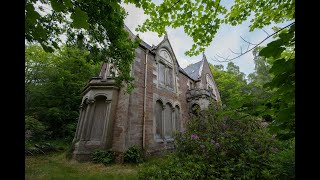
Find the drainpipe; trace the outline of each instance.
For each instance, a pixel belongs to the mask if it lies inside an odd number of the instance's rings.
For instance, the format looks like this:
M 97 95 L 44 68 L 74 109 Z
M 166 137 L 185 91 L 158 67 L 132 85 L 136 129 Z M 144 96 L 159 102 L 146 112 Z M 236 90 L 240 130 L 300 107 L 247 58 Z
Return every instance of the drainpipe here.
M 149 51 L 147 48 L 145 55 L 145 71 L 144 76 L 145 74 L 144 81 L 144 93 L 143 108 L 143 131 L 142 133 L 143 137 L 142 148 L 145 149 L 145 127 L 146 111 L 146 98 L 147 82 L 147 60 Z

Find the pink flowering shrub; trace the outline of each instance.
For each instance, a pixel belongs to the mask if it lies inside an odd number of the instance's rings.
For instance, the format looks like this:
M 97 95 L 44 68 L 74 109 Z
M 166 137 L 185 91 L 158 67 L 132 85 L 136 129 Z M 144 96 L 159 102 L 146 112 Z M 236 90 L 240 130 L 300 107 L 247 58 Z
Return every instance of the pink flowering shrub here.
M 269 172 L 282 172 L 282 170 L 276 171 L 271 168 L 282 167 L 280 166 L 272 166 L 272 164 L 277 163 L 275 157 L 283 158 L 289 156 L 273 156 L 282 151 L 283 147 L 282 143 L 275 138 L 269 133 L 267 128 L 260 125 L 259 120 L 251 116 L 242 114 L 234 113 L 225 114 L 217 113 L 211 109 L 188 121 L 186 131 L 182 132 L 178 132 L 175 136 L 175 146 L 176 150 L 165 163 L 156 166 L 148 165 L 139 172 L 139 176 L 143 179 L 167 179 L 173 177 L 176 179 L 277 179 L 278 175 Z

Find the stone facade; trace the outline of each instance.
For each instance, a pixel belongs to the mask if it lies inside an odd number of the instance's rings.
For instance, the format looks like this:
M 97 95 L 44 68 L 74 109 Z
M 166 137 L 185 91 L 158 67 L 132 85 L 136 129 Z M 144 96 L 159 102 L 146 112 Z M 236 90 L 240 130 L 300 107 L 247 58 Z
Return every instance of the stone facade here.
M 110 149 L 120 154 L 124 152 L 132 145 L 137 145 L 142 148 L 148 153 L 155 153 L 164 149 L 172 149 L 173 135 L 175 131 L 184 130 L 186 121 L 189 119 L 192 109 L 195 105 L 204 110 L 209 104 L 210 98 L 219 104 L 220 102 L 220 95 L 211 72 L 205 54 L 201 61 L 186 68 L 182 69 L 179 65 L 167 36 L 156 46 L 151 46 L 142 41 L 135 52 L 136 57 L 132 67 L 132 74 L 135 79 L 135 88 L 131 94 L 127 94 L 124 89 L 117 88 L 113 79 L 111 64 L 103 64 L 99 77 L 92 78 L 84 89 L 77 130 L 73 141 L 74 147 L 73 157 L 80 161 L 88 160 L 92 151 L 96 149 Z M 131 38 L 138 38 L 129 31 Z

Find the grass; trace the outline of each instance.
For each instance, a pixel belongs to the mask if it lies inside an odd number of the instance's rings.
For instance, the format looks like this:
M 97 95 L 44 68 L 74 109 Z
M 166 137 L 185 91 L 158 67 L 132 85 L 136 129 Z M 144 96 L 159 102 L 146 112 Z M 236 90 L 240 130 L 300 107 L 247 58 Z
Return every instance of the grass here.
M 127 164 L 119 165 L 121 164 L 114 164 L 106 166 L 102 164 L 95 164 L 90 162 L 80 163 L 74 160 L 66 160 L 66 152 L 59 152 L 46 155 L 28 156 L 25 157 L 25 180 L 44 179 L 89 179 L 100 179 L 123 180 L 131 180 L 138 179 L 137 176 L 139 165 Z

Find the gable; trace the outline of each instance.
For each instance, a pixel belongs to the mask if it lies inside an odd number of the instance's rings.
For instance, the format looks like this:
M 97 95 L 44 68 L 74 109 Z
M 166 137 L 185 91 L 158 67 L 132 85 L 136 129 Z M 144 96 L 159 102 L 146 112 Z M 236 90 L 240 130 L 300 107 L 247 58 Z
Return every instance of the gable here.
M 179 71 L 179 67 L 180 67 L 177 60 L 171 45 L 166 35 L 165 38 L 156 46 L 154 48 L 156 54 L 155 59 L 158 63 L 161 60 L 163 60 L 170 64 L 172 64 L 174 68 L 176 73 L 180 72 Z
M 205 55 L 203 61 L 203 66 L 201 74 L 201 78 L 202 84 L 205 86 L 203 87 L 207 87 L 208 83 L 210 86 L 214 86 L 213 91 L 214 94 L 215 92 L 216 99 L 217 101 L 221 101 L 220 94 L 218 90 L 218 88 L 215 82 L 214 78 L 210 69 L 209 63 L 207 61 Z

